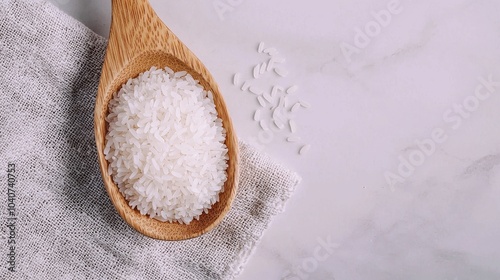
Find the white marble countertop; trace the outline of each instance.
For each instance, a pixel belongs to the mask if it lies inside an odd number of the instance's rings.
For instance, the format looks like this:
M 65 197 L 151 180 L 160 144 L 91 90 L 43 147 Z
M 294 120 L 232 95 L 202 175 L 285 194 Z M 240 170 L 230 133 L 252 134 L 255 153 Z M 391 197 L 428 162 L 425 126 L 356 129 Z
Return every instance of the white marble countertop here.
M 208 0 L 180 1 L 150 0 L 160 17 L 210 69 L 221 87 L 239 135 L 244 140 L 260 143 L 263 149 L 302 175 L 303 180 L 284 213 L 276 217 L 238 280 L 269 279 L 407 279 L 500 279 L 500 66 L 500 1 L 443 0 L 439 1 L 344 0 L 330 1 L 283 1 Z M 254 96 L 232 85 L 232 75 L 239 71 L 245 80 L 251 78 L 253 66 L 267 60 L 267 55 L 256 52 L 260 41 L 277 49 L 287 60 L 282 64 L 290 73 L 285 79 L 269 72 L 257 80 L 263 85 L 300 86 L 292 99 L 308 101 L 313 107 L 294 113 L 300 143 L 287 143 L 285 129 L 275 133 L 270 144 L 259 140 L 260 125 L 253 121 L 253 113 L 260 106 Z M 110 1 L 94 0 L 50 0 L 104 37 L 108 35 L 110 18 Z M 298 149 L 307 142 L 313 146 L 308 153 L 299 157 Z

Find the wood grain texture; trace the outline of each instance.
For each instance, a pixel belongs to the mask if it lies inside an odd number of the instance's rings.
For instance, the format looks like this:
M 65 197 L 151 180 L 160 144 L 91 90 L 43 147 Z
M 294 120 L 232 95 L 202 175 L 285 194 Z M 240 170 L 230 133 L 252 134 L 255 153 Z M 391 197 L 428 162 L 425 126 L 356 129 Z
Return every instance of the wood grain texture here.
M 113 204 L 120 215 L 128 224 L 141 233 L 152 238 L 164 240 L 182 240 L 196 237 L 213 229 L 223 218 L 228 211 L 236 193 L 239 172 L 238 167 L 239 160 L 237 140 L 224 100 L 215 81 L 207 69 L 195 55 L 166 27 L 156 14 L 147 0 L 112 0 L 112 21 L 108 45 L 102 71 L 96 102 L 94 116 L 95 136 L 100 167 L 105 187 Z M 169 67 L 175 71 L 187 70 L 207 90 L 212 91 L 219 118 L 223 120 L 223 125 L 227 132 L 226 142 L 229 152 L 229 156 L 227 174 L 228 178 L 224 186 L 224 191 L 220 196 L 220 201 L 211 207 L 208 214 L 201 214 L 199 221 L 195 220 L 188 225 L 184 225 L 177 223 L 161 222 L 142 215 L 137 210 L 133 210 L 121 194 L 108 173 L 108 164 L 103 154 L 107 125 L 105 118 L 108 113 L 108 104 L 113 95 L 129 78 L 133 78 L 154 66 L 160 68 Z

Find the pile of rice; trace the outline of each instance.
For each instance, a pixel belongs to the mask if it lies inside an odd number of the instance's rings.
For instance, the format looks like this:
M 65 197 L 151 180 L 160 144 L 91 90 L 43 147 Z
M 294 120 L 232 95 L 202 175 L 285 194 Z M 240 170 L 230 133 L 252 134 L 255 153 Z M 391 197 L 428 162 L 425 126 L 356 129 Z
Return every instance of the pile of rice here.
M 106 119 L 109 125 L 104 153 L 109 164 L 108 171 L 131 207 L 136 208 L 143 214 L 159 220 L 189 224 L 194 219 L 198 219 L 201 214 L 208 211 L 219 199 L 219 195 L 227 178 L 226 172 L 228 156 L 225 141 L 226 133 L 221 120 L 217 115 L 211 92 L 207 92 L 193 77 L 184 71 L 175 73 L 170 68 L 160 69 L 153 68 L 128 81 L 113 97 L 109 104 L 109 114 Z

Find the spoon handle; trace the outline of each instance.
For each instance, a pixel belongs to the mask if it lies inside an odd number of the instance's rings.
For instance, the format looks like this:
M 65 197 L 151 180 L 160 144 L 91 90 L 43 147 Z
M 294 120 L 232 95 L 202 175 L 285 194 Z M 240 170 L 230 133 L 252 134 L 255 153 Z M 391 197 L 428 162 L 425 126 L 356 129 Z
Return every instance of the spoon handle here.
M 112 17 L 109 43 L 111 47 L 118 49 L 118 53 L 123 57 L 118 61 L 127 61 L 137 55 L 140 54 L 141 50 L 149 49 L 153 46 L 161 47 L 160 40 L 154 40 L 156 30 L 164 26 L 159 20 L 151 6 L 148 0 L 112 0 Z

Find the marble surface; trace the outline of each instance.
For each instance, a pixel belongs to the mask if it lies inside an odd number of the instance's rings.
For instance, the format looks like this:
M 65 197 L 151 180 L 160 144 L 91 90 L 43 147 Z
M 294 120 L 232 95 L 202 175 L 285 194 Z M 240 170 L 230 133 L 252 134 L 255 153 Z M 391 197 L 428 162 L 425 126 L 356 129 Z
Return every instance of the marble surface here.
M 269 279 L 407 279 L 500 279 L 500 135 L 498 126 L 500 119 L 500 1 L 443 0 L 439 1 L 389 1 L 385 0 L 285 1 L 205 0 L 181 1 L 150 0 L 159 16 L 204 62 L 218 80 L 241 138 L 253 142 L 303 176 L 303 181 L 288 204 L 286 211 L 274 220 L 238 280 Z M 275 132 L 271 142 L 259 140 L 259 125 L 253 121 L 253 113 L 259 106 L 254 96 L 232 85 L 232 75 L 237 72 L 250 80 L 253 66 L 265 60 L 267 56 L 256 52 L 259 41 L 276 48 L 287 59 L 283 65 L 290 73 L 285 79 L 270 73 L 258 80 L 264 85 L 299 85 L 299 90 L 293 97 L 311 103 L 311 108 L 294 114 L 301 143 L 287 143 L 284 139 L 290 133 Z M 50 0 L 102 36 L 107 36 L 110 18 L 110 1 L 94 0 Z M 308 154 L 299 157 L 298 150 L 304 142 L 313 145 Z

